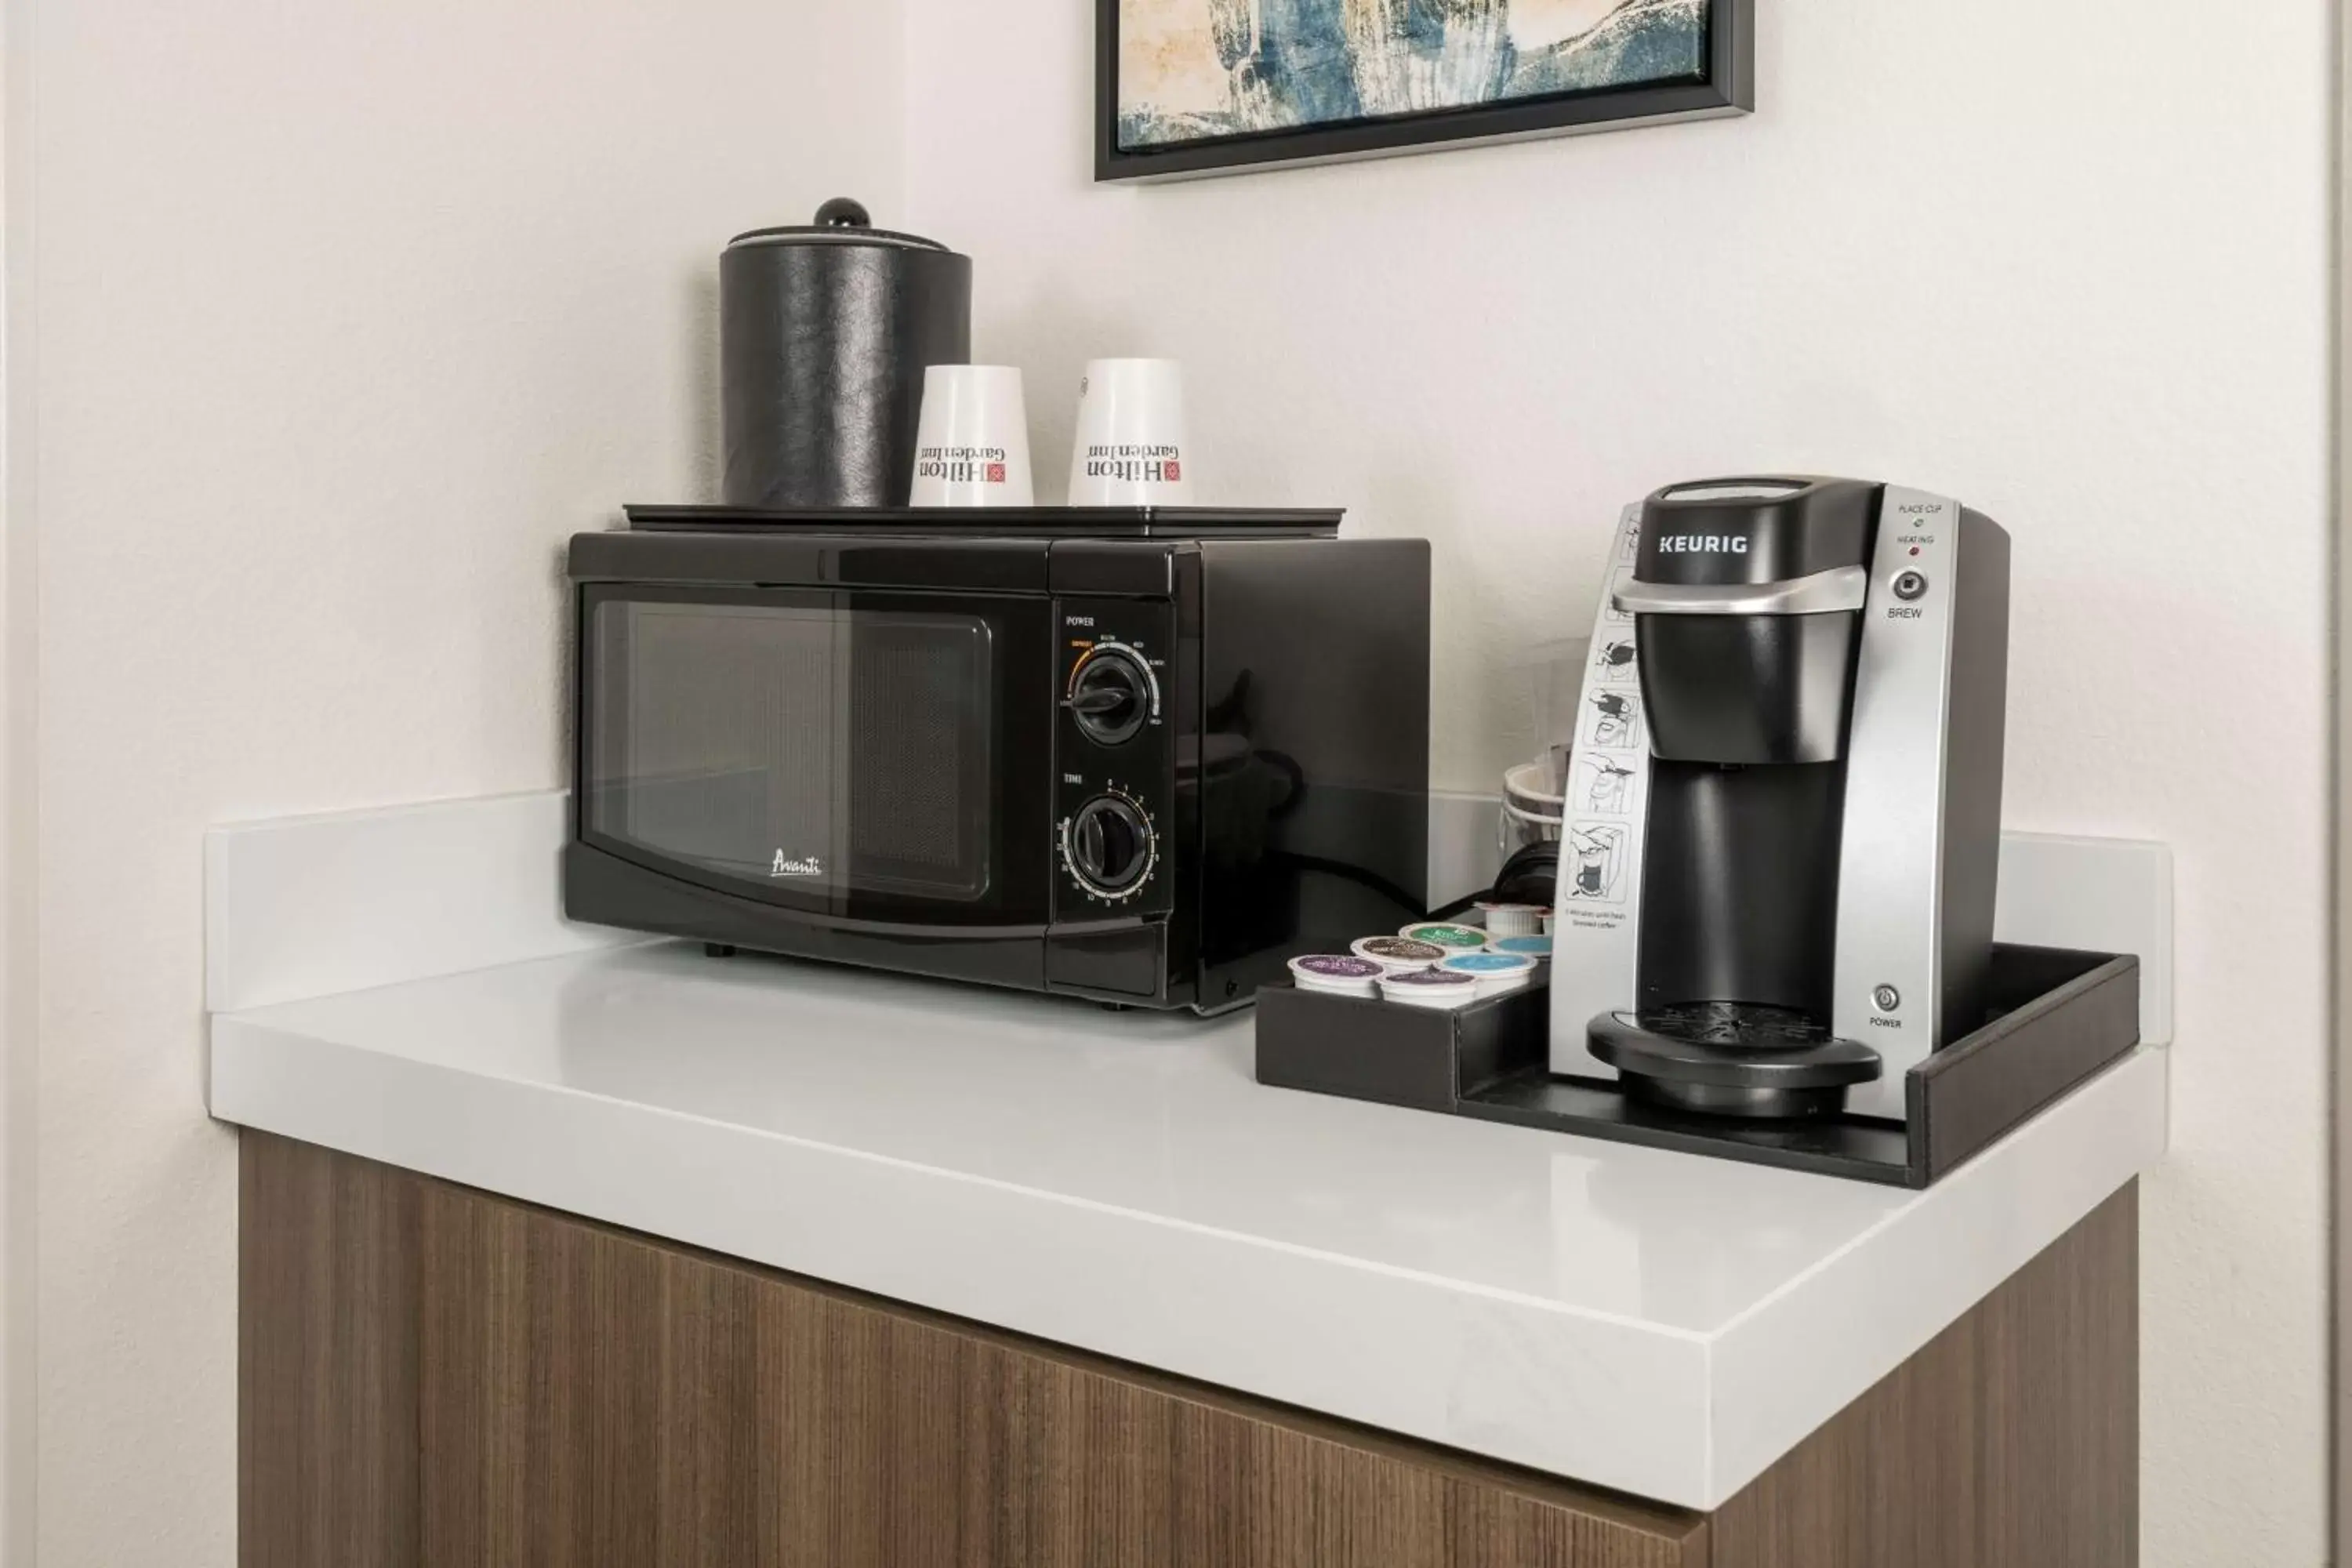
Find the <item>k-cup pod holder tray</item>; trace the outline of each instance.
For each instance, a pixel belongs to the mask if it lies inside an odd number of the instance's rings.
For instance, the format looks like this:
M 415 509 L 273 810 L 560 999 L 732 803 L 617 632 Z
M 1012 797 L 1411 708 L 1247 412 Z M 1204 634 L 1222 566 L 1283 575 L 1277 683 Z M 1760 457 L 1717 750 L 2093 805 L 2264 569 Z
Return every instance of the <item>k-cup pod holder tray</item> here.
M 1679 1112 L 1634 1100 L 1610 1080 L 1555 1076 L 1549 1068 L 1550 993 L 1539 984 L 1445 1013 L 1276 985 L 1258 994 L 1255 1074 L 1261 1084 L 1893 1185 L 1926 1188 L 2132 1050 L 2139 1039 L 2139 964 L 2136 957 L 1997 944 L 1993 955 L 1988 1022 L 1974 1033 L 1947 1047 L 1906 1075 L 1906 1122 L 1848 1115 L 1779 1123 Z

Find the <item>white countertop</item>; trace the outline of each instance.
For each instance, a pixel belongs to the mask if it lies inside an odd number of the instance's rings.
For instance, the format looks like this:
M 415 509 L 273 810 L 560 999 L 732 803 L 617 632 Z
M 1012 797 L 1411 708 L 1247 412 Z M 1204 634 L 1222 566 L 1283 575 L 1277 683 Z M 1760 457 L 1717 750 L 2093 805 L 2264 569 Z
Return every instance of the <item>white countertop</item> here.
M 1228 1387 L 1675 1504 L 1716 1508 L 2158 1157 L 2165 1144 L 2165 1056 L 2145 1048 L 1927 1193 L 1906 1192 L 1260 1088 L 1251 1079 L 1251 1016 L 1205 1023 L 778 960 L 708 960 L 697 946 L 610 948 L 215 1016 L 210 1104 L 222 1119 Z

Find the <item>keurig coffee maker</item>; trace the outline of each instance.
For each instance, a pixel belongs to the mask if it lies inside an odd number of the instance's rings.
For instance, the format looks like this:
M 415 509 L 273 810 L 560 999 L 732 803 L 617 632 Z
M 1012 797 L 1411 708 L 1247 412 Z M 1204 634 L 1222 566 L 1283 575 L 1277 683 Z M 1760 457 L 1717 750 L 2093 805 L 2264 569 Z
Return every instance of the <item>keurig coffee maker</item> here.
M 1553 978 L 1553 1071 L 1617 1080 L 1630 1096 L 1680 1110 L 1759 1120 L 1857 1114 L 1902 1120 L 1908 1069 L 1983 1023 L 1999 855 L 2011 546 L 2000 526 L 1952 500 L 1875 482 L 1770 478 L 1672 486 L 1628 510 L 1619 534 L 1585 679 L 1563 824 Z

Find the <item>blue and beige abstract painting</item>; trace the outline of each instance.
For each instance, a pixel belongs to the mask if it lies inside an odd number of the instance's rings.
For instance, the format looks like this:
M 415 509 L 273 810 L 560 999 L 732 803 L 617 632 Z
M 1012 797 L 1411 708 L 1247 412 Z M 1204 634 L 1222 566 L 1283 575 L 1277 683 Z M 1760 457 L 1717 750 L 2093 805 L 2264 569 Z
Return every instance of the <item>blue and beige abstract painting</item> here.
M 1586 90 L 1635 87 L 1699 78 L 1706 69 L 1710 0 L 1119 0 L 1118 120 L 1121 148 L 1142 149 L 1296 128 L 1353 122 Z

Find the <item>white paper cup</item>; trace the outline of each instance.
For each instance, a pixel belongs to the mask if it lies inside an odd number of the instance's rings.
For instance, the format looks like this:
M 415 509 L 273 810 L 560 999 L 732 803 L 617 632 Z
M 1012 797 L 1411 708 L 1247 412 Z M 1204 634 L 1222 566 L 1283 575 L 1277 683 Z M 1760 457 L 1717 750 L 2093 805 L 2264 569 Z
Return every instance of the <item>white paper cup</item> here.
M 1194 490 L 1180 363 L 1171 360 L 1111 359 L 1090 362 L 1083 381 L 1070 472 L 1069 503 L 1074 506 L 1190 505 Z
M 1523 815 L 1537 817 L 1558 817 L 1564 815 L 1565 793 L 1554 793 L 1550 787 L 1550 763 L 1534 763 L 1513 767 L 1506 772 L 1504 801 Z
M 1028 507 L 1035 504 L 1022 373 L 1013 366 L 936 365 L 927 369 L 910 501 L 915 506 L 971 508 Z

